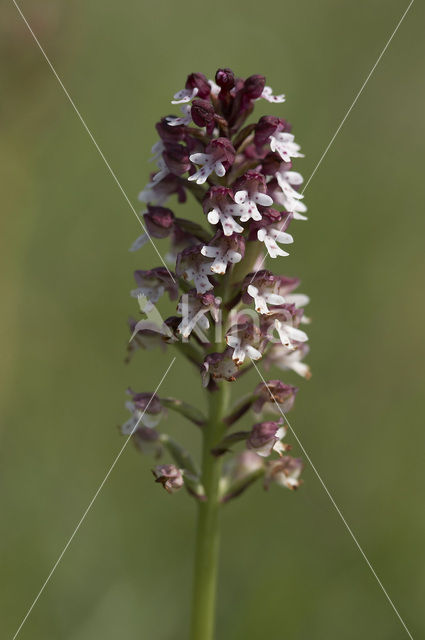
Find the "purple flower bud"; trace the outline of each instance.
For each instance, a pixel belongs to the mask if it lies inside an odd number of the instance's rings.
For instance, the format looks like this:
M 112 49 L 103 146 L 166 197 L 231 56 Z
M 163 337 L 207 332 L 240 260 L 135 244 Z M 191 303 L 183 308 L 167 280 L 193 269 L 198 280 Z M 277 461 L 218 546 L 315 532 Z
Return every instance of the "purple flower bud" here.
M 204 74 L 196 72 L 189 75 L 187 79 L 185 87 L 190 90 L 197 89 L 197 95 L 200 99 L 204 99 L 208 98 L 211 92 L 211 88 L 207 79 Z
M 206 127 L 207 133 L 209 136 L 213 133 L 215 122 L 215 111 L 210 101 L 197 99 L 192 102 L 191 114 L 193 121 L 197 126 L 202 127 Z
M 226 171 L 234 160 L 236 152 L 232 144 L 228 138 L 220 137 L 212 140 L 207 147 L 205 152 L 212 154 L 216 161 L 220 161 L 225 165 Z
M 167 144 L 162 156 L 165 163 L 170 172 L 176 175 L 181 175 L 188 171 L 191 167 L 191 164 L 189 160 L 189 153 L 187 148 L 179 144 Z
M 235 85 L 235 78 L 234 74 L 232 70 L 228 68 L 218 69 L 215 76 L 215 80 L 217 84 L 220 88 L 226 92 L 229 92 Z
M 246 79 L 244 84 L 243 91 L 245 95 L 248 99 L 253 100 L 258 98 L 262 95 L 265 85 L 265 77 L 260 75 L 253 75 Z
M 284 456 L 280 458 L 281 459 L 269 461 L 266 468 L 265 483 L 265 487 L 267 490 L 272 482 L 285 487 L 291 490 L 296 490 L 301 484 L 300 476 L 304 466 L 302 460 L 288 456 Z
M 185 139 L 186 134 L 186 130 L 184 126 L 171 126 L 164 116 L 155 126 L 157 131 L 161 139 L 165 143 L 176 143 L 180 142 Z
M 148 205 L 148 212 L 143 214 L 146 228 L 149 234 L 150 235 L 155 238 L 164 238 L 169 236 L 173 227 L 175 218 L 173 213 L 170 209 L 158 206 L 154 206 Z
M 255 142 L 256 147 L 260 148 L 266 144 L 269 140 L 270 136 L 278 132 L 289 131 L 289 126 L 284 119 L 273 116 L 263 116 L 259 121 L 255 129 L 254 144 Z
M 253 411 L 257 414 L 264 412 L 270 412 L 276 414 L 287 413 L 293 406 L 298 389 L 294 386 L 285 384 L 279 380 L 271 380 L 266 383 L 262 382 L 257 386 L 254 392 L 255 400 L 253 407 Z
M 173 493 L 182 488 L 184 484 L 183 476 L 182 471 L 172 464 L 168 464 L 164 465 L 159 465 L 154 468 L 152 472 L 156 480 L 155 481 L 161 484 L 168 493 Z
M 140 201 L 153 204 L 160 205 L 164 204 L 171 195 L 177 194 L 179 203 L 184 203 L 186 200 L 186 193 L 182 183 L 179 177 L 172 174 L 168 174 L 159 182 L 151 182 L 139 193 L 138 198 Z
M 289 448 L 288 446 L 282 444 L 281 440 L 286 434 L 286 429 L 283 425 L 283 420 L 282 418 L 277 422 L 269 421 L 255 424 L 247 440 L 247 448 L 254 451 L 259 455 L 263 457 L 267 457 L 271 454 L 273 450 L 280 454 Z

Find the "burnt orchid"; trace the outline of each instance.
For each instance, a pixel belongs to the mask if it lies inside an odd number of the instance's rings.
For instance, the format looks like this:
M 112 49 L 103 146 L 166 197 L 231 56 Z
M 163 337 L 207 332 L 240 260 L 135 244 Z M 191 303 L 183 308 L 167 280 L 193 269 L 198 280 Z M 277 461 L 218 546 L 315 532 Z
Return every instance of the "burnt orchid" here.
M 286 257 L 299 220 L 305 220 L 306 207 L 299 189 L 304 178 L 291 168 L 293 160 L 303 156 L 287 121 L 277 116 L 263 116 L 256 123 L 250 118 L 257 100 L 283 104 L 285 95 L 275 95 L 260 74 L 241 80 L 229 69 L 218 69 L 213 82 L 200 73 L 192 73 L 170 100 L 181 113 L 162 117 L 156 125 L 159 139 L 151 150 L 157 167 L 139 196 L 148 209 L 143 213 L 145 232 L 132 244 L 131 251 L 140 250 L 150 238 L 168 241 L 164 255 L 169 268 L 162 266 L 134 272 L 136 286 L 130 293 L 140 304 L 141 318 L 130 320 L 129 359 L 136 351 L 155 348 L 176 350 L 197 368 L 200 384 L 206 390 L 207 408 L 204 412 L 180 399 L 158 395 L 150 391 L 128 391 L 130 417 L 121 428 L 122 434 L 131 435 L 138 450 L 166 459 L 152 469 L 156 481 L 170 494 L 185 488 L 199 505 L 191 627 L 191 640 L 209 640 L 213 638 L 220 508 L 262 478 L 265 489 L 274 484 L 293 490 L 301 484 L 302 461 L 290 455 L 285 414 L 293 407 L 298 388 L 279 380 L 257 381 L 250 395 L 242 397 L 236 392 L 239 378 L 262 362 L 266 371 L 272 366 L 310 378 L 310 368 L 302 360 L 308 352 L 304 308 L 310 299 L 297 291 L 299 279 L 275 274 L 264 267 L 265 258 Z M 162 430 L 169 411 L 176 411 L 198 427 L 203 441 L 203 452 L 199 466 L 179 443 Z M 173 195 L 180 204 L 192 196 L 200 206 L 197 222 L 178 217 L 166 205 Z M 164 297 L 176 302 L 176 314 L 163 320 L 157 306 Z M 234 388 L 236 397 L 232 405 L 230 395 Z M 240 429 L 239 422 L 246 421 L 246 428 Z

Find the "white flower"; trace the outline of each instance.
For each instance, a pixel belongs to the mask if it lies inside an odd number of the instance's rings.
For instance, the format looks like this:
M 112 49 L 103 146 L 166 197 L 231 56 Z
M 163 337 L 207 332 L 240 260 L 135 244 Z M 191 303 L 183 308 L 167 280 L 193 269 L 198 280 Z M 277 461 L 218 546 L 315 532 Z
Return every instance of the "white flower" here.
M 190 124 L 192 120 L 191 113 L 191 105 L 187 104 L 183 104 L 180 109 L 183 115 L 182 117 L 168 116 L 165 118 L 169 126 L 177 126 L 186 125 L 186 126 Z
M 189 103 L 198 93 L 198 88 L 194 87 L 193 89 L 183 89 L 174 94 L 174 99 L 170 102 L 173 104 Z
M 262 356 L 261 352 L 257 349 L 252 346 L 249 342 L 245 341 L 241 338 L 234 336 L 228 335 L 226 339 L 228 346 L 234 349 L 232 358 L 236 363 L 238 365 L 242 364 L 247 356 L 253 360 L 259 360 Z
M 284 319 L 278 319 L 276 318 L 274 322 L 275 329 L 277 330 L 280 339 L 283 346 L 290 348 L 292 351 L 296 348 L 293 343 L 293 341 L 298 342 L 304 342 L 308 340 L 307 334 L 303 331 L 293 326 L 292 318 Z
M 178 254 L 176 266 L 177 275 L 181 276 L 186 280 L 194 282 L 197 293 L 205 293 L 209 290 L 213 289 L 213 284 L 208 280 L 208 275 L 211 275 L 210 263 L 203 259 L 203 255 L 200 250 L 200 245 L 193 247 L 189 247 Z
M 232 358 L 238 366 L 242 364 L 247 356 L 252 360 L 257 360 L 262 357 L 262 353 L 257 347 L 261 348 L 262 338 L 260 329 L 250 321 L 248 321 L 241 324 L 236 324 L 230 328 L 226 336 L 226 341 L 229 347 L 233 348 L 234 350 Z
M 208 258 L 214 258 L 213 263 L 210 263 L 209 267 L 212 272 L 219 274 L 225 274 L 228 264 L 237 264 L 242 258 L 242 253 L 238 249 L 238 243 L 233 240 L 241 236 L 231 236 L 230 238 L 226 237 L 222 237 L 218 242 L 218 246 L 210 245 L 204 245 L 201 250 L 202 255 Z
M 200 153 L 196 153 L 189 156 L 190 161 L 197 165 L 201 165 L 202 168 L 200 169 L 192 175 L 188 177 L 188 181 L 195 181 L 199 184 L 204 184 L 208 177 L 214 172 L 220 177 L 224 176 L 226 172 L 225 168 L 222 162 L 216 159 L 214 154 Z
M 252 219 L 257 221 L 262 219 L 262 214 L 258 211 L 257 204 L 266 207 L 270 207 L 273 203 L 272 198 L 265 193 L 257 192 L 250 193 L 246 190 L 241 190 L 236 192 L 234 198 L 235 201 L 240 207 L 234 215 L 240 216 L 241 223 Z
M 203 330 L 207 330 L 210 324 L 206 314 L 210 312 L 214 320 L 218 321 L 219 306 L 221 302 L 221 298 L 216 298 L 211 294 L 206 294 L 197 296 L 190 293 L 182 296 L 177 308 L 178 313 L 182 315 L 182 320 L 177 329 L 183 338 L 188 338 L 191 332 L 196 328 Z
M 243 233 L 244 230 L 242 226 L 237 223 L 232 216 L 231 212 L 235 215 L 232 206 L 228 207 L 226 206 L 223 210 L 217 207 L 208 212 L 207 217 L 208 221 L 212 224 L 216 224 L 219 222 L 221 223 L 224 235 L 230 236 L 234 233 Z
M 301 376 L 307 379 L 311 377 L 310 367 L 305 363 L 301 361 L 309 351 L 308 345 L 304 343 L 299 343 L 295 349 L 290 349 L 281 345 L 274 345 L 267 356 L 267 364 L 276 366 L 282 370 L 292 370 Z
M 271 482 L 273 482 L 292 490 L 297 489 L 301 483 L 300 477 L 303 467 L 302 461 L 288 456 L 284 456 L 277 460 L 270 461 L 266 470 L 265 479 L 265 485 L 267 489 Z
M 269 102 L 274 103 L 281 103 L 285 102 L 285 95 L 283 94 L 277 95 L 273 95 L 273 91 L 271 87 L 269 86 L 265 86 L 262 93 L 261 98 L 265 99 Z
M 306 220 L 307 218 L 301 214 L 308 210 L 307 209 L 306 205 L 301 201 L 304 196 L 296 190 L 294 189 L 292 185 L 298 186 L 302 184 L 303 178 L 300 173 L 293 171 L 286 171 L 281 168 L 275 175 L 281 191 L 281 197 L 277 198 L 278 203 L 285 207 L 286 211 L 293 213 L 294 219 Z
M 281 305 L 285 303 L 285 299 L 284 297 L 273 292 L 263 288 L 261 291 L 254 285 L 249 285 L 247 289 L 248 294 L 254 299 L 255 307 L 256 311 L 261 314 L 268 314 L 269 310 L 267 304 L 268 303 L 272 305 Z
M 294 142 L 294 135 L 287 132 L 278 132 L 269 136 L 270 143 L 270 147 L 273 152 L 277 152 L 285 162 L 290 162 L 290 157 L 305 157 L 299 151 L 301 147 L 298 144 Z
M 277 243 L 288 244 L 293 243 L 293 237 L 289 234 L 279 229 L 278 224 L 275 226 L 271 226 L 260 228 L 257 233 L 257 238 L 264 243 L 271 258 L 275 258 L 278 256 L 287 256 L 289 254 L 280 248 Z

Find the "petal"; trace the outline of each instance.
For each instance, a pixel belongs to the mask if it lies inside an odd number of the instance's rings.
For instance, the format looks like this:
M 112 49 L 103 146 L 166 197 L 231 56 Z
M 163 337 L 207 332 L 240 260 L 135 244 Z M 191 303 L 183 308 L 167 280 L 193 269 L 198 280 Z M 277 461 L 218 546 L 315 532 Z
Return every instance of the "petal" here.
M 226 171 L 224 165 L 219 161 L 217 161 L 214 166 L 214 170 L 217 176 L 222 177 L 226 174 Z
M 202 153 L 194 153 L 189 156 L 189 160 L 195 164 L 199 164 L 203 165 L 204 164 L 208 161 L 210 157 L 208 154 Z
M 212 224 L 216 224 L 218 223 L 220 219 L 220 215 L 219 210 L 215 209 L 213 209 L 208 213 L 207 218 L 211 225 Z
M 248 193 L 246 190 L 243 190 L 236 192 L 234 196 L 234 200 L 237 204 L 241 204 L 245 203 L 247 199 Z
M 201 252 L 202 255 L 209 258 L 213 258 L 218 257 L 221 253 L 219 249 L 215 247 L 207 245 L 206 245 L 202 247 Z
M 132 245 L 129 249 L 129 251 L 135 251 L 139 249 L 145 245 L 149 240 L 149 238 L 148 234 L 144 233 L 136 239 Z
M 273 203 L 273 199 L 269 196 L 268 195 L 263 193 L 257 192 L 253 198 L 254 202 L 258 203 L 261 206 L 265 206 L 270 207 Z

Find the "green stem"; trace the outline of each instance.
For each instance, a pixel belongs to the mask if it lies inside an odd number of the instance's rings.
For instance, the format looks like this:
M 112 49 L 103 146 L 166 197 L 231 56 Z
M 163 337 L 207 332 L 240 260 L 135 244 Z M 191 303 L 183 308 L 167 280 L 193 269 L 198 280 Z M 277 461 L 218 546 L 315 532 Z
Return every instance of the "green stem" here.
M 191 640 L 213 640 L 214 634 L 215 607 L 219 542 L 219 513 L 220 509 L 219 494 L 219 487 L 222 465 L 222 458 L 216 457 L 210 452 L 222 438 L 226 430 L 223 420 L 228 405 L 229 385 L 225 382 L 221 382 L 218 391 L 209 394 L 209 416 L 208 423 L 203 430 L 202 481 L 206 495 L 206 501 L 199 503 L 199 507 L 195 559 L 191 629 Z

